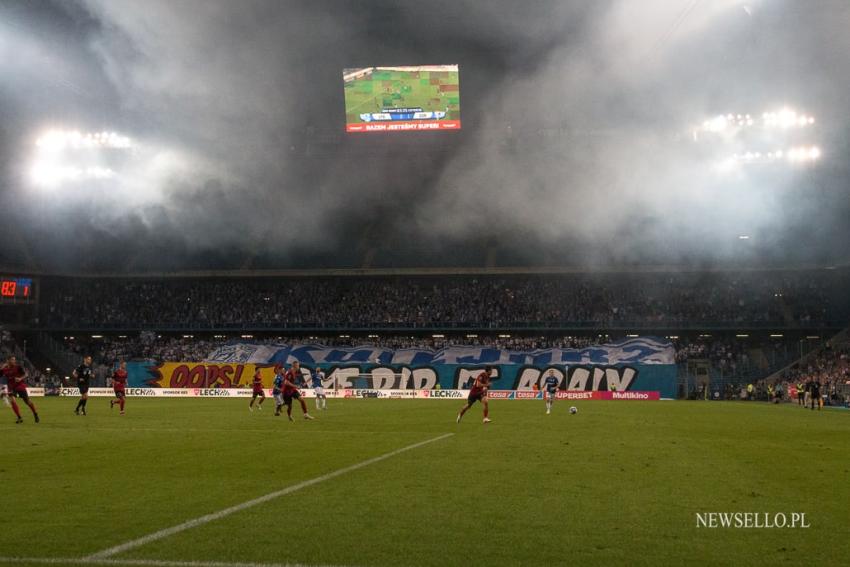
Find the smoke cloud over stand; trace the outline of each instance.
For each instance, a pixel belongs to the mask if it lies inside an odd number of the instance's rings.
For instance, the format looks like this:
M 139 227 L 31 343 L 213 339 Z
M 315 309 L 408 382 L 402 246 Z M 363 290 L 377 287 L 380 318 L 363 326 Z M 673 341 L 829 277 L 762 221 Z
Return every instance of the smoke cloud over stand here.
M 20 212 L 20 234 L 41 266 L 130 269 L 222 267 L 359 266 L 370 249 L 374 265 L 484 263 L 488 249 L 503 264 L 579 263 L 592 265 L 649 263 L 840 262 L 847 244 L 847 118 L 850 5 L 837 0 L 814 3 L 750 1 L 474 2 L 134 2 L 89 0 L 82 2 L 11 3 L 0 9 L 0 44 L 3 204 Z M 464 131 L 346 137 L 340 70 L 357 66 L 425 64 L 459 62 Z M 694 126 L 726 112 L 757 114 L 786 106 L 814 115 L 818 121 L 799 143 L 816 144 L 824 152 L 818 163 L 718 170 L 716 158 L 728 148 L 691 137 Z M 48 128 L 121 131 L 139 144 L 114 178 L 46 192 L 27 183 L 34 138 Z

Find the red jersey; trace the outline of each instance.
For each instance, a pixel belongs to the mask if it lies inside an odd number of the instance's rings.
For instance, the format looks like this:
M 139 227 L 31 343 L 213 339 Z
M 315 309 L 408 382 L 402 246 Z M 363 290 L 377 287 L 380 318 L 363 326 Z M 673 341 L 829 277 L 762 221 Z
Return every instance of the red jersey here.
M 11 391 L 21 391 L 26 389 L 26 384 L 22 379 L 25 374 L 21 366 L 19 365 L 13 365 L 3 368 L 2 373 L 7 380 L 8 388 Z M 21 377 L 21 381 L 17 379 Z
M 485 372 L 481 372 L 476 378 L 471 389 L 471 394 L 478 394 L 483 393 L 485 389 L 489 388 L 491 377 Z
M 263 388 L 262 382 L 262 378 L 259 371 L 254 374 L 252 385 L 254 392 L 261 392 Z
M 298 389 L 297 386 L 301 383 L 302 377 L 300 370 L 296 371 L 291 368 L 284 374 L 284 379 L 296 385 L 296 387 L 291 386 L 285 382 L 284 383 L 283 391 L 284 395 L 290 394 L 294 392 Z
M 114 390 L 118 390 L 122 391 L 125 389 L 128 377 L 128 374 L 126 370 L 118 369 L 114 371 L 112 377 Z

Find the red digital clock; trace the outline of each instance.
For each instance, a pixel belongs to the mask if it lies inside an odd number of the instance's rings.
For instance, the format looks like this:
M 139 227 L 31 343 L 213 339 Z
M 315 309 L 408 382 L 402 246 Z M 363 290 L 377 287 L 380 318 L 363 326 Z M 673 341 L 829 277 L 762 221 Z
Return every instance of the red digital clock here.
M 0 302 L 5 303 L 28 303 L 33 300 L 33 282 L 32 278 L 0 276 Z

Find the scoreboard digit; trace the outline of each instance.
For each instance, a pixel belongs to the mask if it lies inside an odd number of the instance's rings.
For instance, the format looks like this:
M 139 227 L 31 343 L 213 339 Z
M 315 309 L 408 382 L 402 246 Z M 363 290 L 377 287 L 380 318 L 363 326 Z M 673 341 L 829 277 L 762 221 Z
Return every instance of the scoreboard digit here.
M 4 297 L 14 297 L 17 286 L 17 280 L 4 280 L 0 286 L 0 293 Z

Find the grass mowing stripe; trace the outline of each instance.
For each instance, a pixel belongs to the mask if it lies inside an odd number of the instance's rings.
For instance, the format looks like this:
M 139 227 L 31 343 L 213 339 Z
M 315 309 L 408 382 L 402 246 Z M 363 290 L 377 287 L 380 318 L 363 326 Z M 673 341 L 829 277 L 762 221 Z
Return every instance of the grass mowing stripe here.
M 455 433 L 447 433 L 442 435 L 401 448 L 384 454 L 314 478 L 216 512 L 161 530 L 131 541 L 101 551 L 88 556 L 84 559 L 90 560 L 103 559 L 146 544 L 219 519 L 322 482 L 382 461 L 403 453 L 452 436 Z
M 185 433 L 210 433 L 209 428 L 150 428 L 128 427 L 85 427 L 81 432 L 96 431 L 105 431 L 126 433 L 139 432 L 154 432 Z M 349 435 L 350 433 L 346 431 L 320 430 L 301 430 L 292 429 L 281 432 L 285 435 L 293 433 L 302 433 L 311 435 L 320 434 L 326 434 Z M 269 433 L 270 429 L 250 429 L 228 428 L 228 434 L 243 433 Z M 387 431 L 359 431 L 359 433 L 387 435 Z M 42 429 L 53 429 L 63 431 L 68 428 L 59 426 L 55 427 L 49 426 L 38 426 Z
M 0 557 L 0 563 L 51 565 L 90 565 L 138 567 L 347 567 L 339 565 L 335 566 L 325 565 L 309 565 L 297 563 L 259 563 L 203 561 L 177 561 L 142 559 L 107 559 L 69 558 L 38 558 L 16 557 Z

